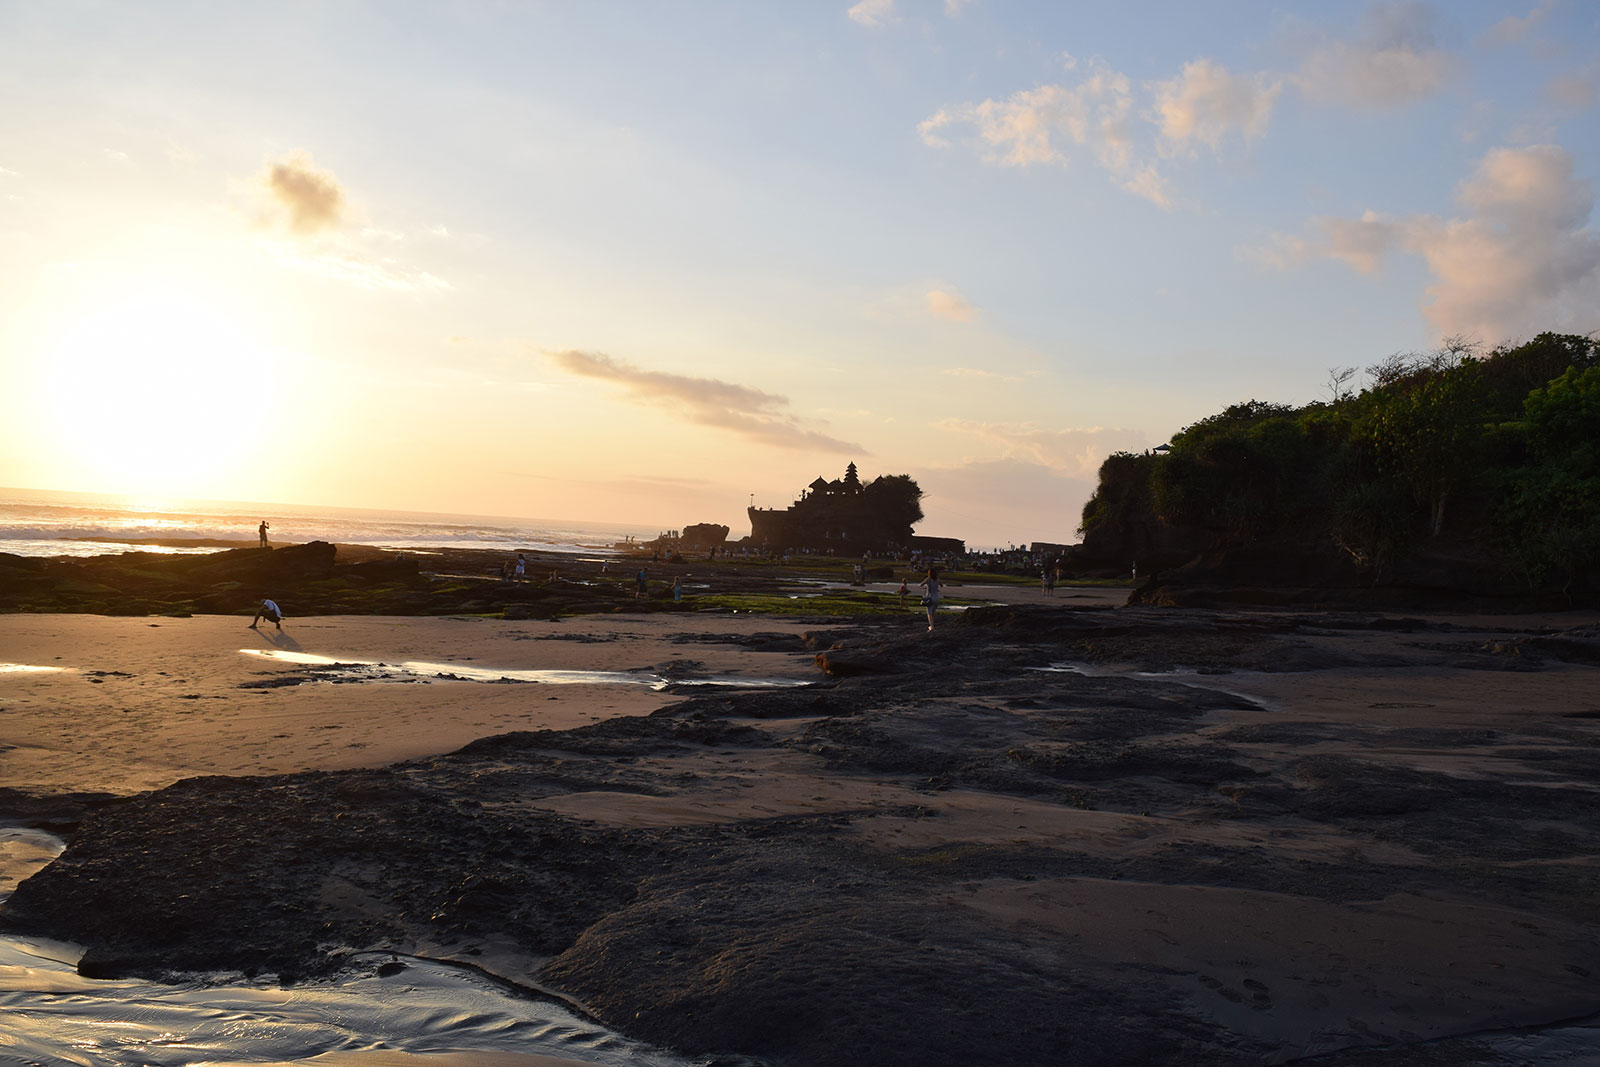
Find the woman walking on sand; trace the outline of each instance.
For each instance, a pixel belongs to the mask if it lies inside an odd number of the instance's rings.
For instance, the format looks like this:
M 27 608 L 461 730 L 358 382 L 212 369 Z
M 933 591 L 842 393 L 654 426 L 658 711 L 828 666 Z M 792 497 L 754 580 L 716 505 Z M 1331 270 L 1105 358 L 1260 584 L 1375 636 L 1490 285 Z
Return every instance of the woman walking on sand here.
M 927 593 L 923 598 L 926 608 L 928 623 L 928 631 L 932 632 L 940 596 L 940 583 L 938 567 L 930 567 L 925 578 L 918 585 L 926 587 Z

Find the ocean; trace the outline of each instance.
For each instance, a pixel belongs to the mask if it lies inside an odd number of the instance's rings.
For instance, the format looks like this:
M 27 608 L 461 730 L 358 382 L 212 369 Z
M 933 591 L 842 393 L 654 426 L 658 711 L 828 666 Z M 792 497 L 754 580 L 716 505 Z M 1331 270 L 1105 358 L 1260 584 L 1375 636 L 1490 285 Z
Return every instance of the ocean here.
M 170 553 L 213 552 L 257 543 L 257 524 L 267 520 L 272 544 L 297 543 L 319 540 L 425 552 L 431 548 L 589 552 L 607 548 L 630 537 L 636 540 L 655 538 L 662 530 L 638 525 L 218 501 L 154 501 L 106 495 L 0 488 L 0 552 L 26 556 L 90 556 L 135 551 Z M 182 546 L 139 543 L 146 540 L 191 538 L 237 541 L 238 545 Z

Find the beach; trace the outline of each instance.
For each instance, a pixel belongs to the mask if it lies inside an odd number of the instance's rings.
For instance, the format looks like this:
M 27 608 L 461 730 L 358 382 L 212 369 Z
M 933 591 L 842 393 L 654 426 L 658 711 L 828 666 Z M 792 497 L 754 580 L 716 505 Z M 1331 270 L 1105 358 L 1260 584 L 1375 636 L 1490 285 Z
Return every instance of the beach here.
M 0 644 L 13 664 L 61 669 L 0 674 L 0 774 L 44 809 L 60 797 L 71 847 L 5 906 L 8 925 L 84 943 L 83 973 L 101 976 L 240 970 L 302 981 L 336 973 L 352 948 L 466 960 L 555 995 L 624 1033 L 693 1055 L 738 1054 L 776 1063 L 1290 1062 L 1303 1057 L 1466 1040 L 1491 1063 L 1535 1029 L 1593 1015 L 1600 930 L 1594 897 L 1597 619 L 1586 615 L 1486 618 L 1170 611 L 1040 602 L 968 610 L 926 634 L 915 616 L 850 622 L 727 615 L 605 615 L 543 623 L 461 618 L 312 617 L 253 632 L 237 617 L 0 616 Z M 489 681 L 527 670 L 627 672 L 630 681 Z M 1594 1048 L 1591 1023 L 1540 1032 L 1563 1047 Z M 332 660 L 307 664 L 248 654 L 287 651 Z

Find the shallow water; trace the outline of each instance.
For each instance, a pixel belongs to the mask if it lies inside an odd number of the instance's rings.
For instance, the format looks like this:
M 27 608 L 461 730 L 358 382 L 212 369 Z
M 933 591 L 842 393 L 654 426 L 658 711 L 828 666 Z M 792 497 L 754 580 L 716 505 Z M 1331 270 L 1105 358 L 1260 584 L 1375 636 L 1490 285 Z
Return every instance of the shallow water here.
M 631 1041 L 600 1028 L 554 1000 L 528 995 L 468 967 L 414 958 L 396 958 L 387 953 L 354 956 L 364 974 L 329 983 L 308 983 L 285 989 L 266 982 L 208 976 L 172 986 L 137 980 L 93 980 L 76 974 L 77 947 L 43 939 L 0 937 L 0 1064 L 75 1064 L 114 1067 L 197 1067 L 222 1063 L 282 1063 L 342 1052 L 353 1066 L 368 1061 L 394 1062 L 395 1052 L 421 1057 L 450 1053 L 540 1055 L 596 1064 L 686 1067 L 699 1062 Z M 62 842 L 37 830 L 0 827 L 0 897 L 60 852 Z
M 527 683 L 563 685 L 592 684 L 642 685 L 658 691 L 677 686 L 714 686 L 756 688 L 796 687 L 811 684 L 804 680 L 742 677 L 671 679 L 646 672 L 480 668 L 458 664 L 411 660 L 394 662 L 339 658 L 279 649 L 240 649 L 240 653 L 280 662 L 320 668 L 319 673 L 342 680 L 399 681 L 421 678 L 489 683 Z
M 14 663 L 0 663 L 0 674 L 11 673 L 29 673 L 58 672 L 64 670 L 64 668 L 49 666 L 43 666 Z

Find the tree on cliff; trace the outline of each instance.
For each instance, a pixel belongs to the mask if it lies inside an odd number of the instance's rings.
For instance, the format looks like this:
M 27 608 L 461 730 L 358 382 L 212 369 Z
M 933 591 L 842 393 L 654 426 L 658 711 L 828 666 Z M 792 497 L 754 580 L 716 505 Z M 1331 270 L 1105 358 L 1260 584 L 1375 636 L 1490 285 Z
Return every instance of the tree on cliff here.
M 1086 557 L 1125 560 L 1157 543 L 1173 546 L 1155 566 L 1175 566 L 1209 549 L 1253 552 L 1270 542 L 1281 559 L 1354 558 L 1369 580 L 1377 580 L 1391 561 L 1441 550 L 1450 560 L 1474 559 L 1478 568 L 1511 577 L 1519 570 L 1532 589 L 1600 590 L 1600 347 L 1588 336 L 1547 334 L 1481 355 L 1457 343 L 1432 353 L 1397 355 L 1369 369 L 1370 385 L 1357 395 L 1336 391 L 1331 402 L 1314 402 L 1301 408 L 1250 400 L 1195 423 L 1174 436 L 1168 456 L 1112 455 L 1101 468 L 1099 486 L 1083 512 Z
M 915 481 L 908 474 L 879 476 L 862 491 L 871 513 L 886 525 L 898 528 L 903 527 L 909 536 L 910 528 L 924 517 L 920 502 L 923 492 Z

